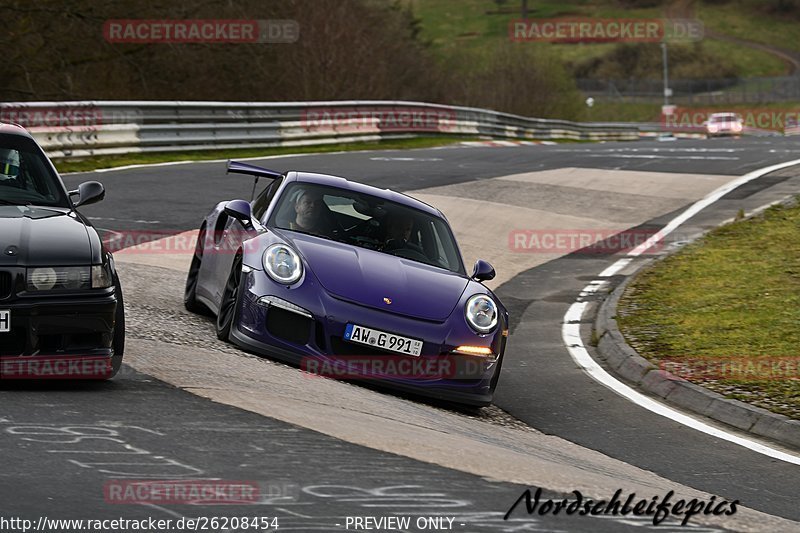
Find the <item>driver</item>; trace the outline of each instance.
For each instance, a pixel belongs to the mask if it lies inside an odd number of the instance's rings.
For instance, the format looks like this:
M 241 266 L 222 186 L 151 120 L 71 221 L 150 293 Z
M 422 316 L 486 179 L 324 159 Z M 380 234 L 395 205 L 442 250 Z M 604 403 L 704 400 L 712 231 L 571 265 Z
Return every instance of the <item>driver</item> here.
M 322 194 L 318 191 L 311 189 L 301 189 L 300 194 L 296 197 L 294 207 L 295 219 L 289 222 L 289 229 L 318 234 L 327 235 L 330 233 L 329 228 L 324 219 L 324 211 L 326 208 L 324 204 Z
M 387 222 L 387 236 L 384 245 L 384 250 L 387 251 L 403 249 L 410 249 L 422 253 L 422 248 L 418 245 L 410 241 L 414 225 L 413 219 L 410 215 L 400 214 L 402 215 L 391 216 Z
M 17 150 L 0 148 L 0 182 L 8 180 L 16 180 L 19 174 L 20 162 L 19 152 Z

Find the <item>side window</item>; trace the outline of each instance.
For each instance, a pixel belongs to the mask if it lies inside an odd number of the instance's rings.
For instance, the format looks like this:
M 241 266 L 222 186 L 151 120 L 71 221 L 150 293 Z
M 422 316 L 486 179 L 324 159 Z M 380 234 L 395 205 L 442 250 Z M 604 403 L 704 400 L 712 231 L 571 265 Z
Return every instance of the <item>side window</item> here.
M 281 184 L 284 178 L 278 178 L 273 181 L 259 196 L 255 201 L 253 205 L 253 216 L 264 223 L 263 218 L 270 204 Z
M 440 237 L 438 233 L 432 223 L 431 224 L 436 245 L 436 262 L 448 269 L 452 268 L 449 263 L 447 259 L 446 253 Z

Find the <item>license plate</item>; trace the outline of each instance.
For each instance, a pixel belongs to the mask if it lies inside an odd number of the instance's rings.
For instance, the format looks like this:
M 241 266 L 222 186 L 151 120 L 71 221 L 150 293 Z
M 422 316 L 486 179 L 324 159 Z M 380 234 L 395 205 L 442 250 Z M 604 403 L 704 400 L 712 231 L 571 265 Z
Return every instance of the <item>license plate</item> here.
M 344 339 L 348 341 L 375 347 L 384 350 L 415 356 L 420 356 L 423 343 L 422 341 L 401 336 L 353 324 L 347 324 L 345 332 Z
M 0 333 L 9 332 L 11 331 L 10 310 L 0 310 Z

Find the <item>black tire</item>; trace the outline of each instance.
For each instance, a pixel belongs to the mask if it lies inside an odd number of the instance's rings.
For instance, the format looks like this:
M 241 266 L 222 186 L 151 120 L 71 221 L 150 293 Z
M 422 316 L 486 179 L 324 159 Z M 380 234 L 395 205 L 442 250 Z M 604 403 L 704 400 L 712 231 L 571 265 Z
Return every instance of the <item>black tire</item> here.
M 115 313 L 115 324 L 112 342 L 113 353 L 112 358 L 112 366 L 111 373 L 107 379 L 115 378 L 121 367 L 124 353 L 125 339 L 125 315 L 122 289 L 118 277 L 115 282 L 115 293 L 117 300 L 117 305 Z
M 204 252 L 203 244 L 205 237 L 205 227 L 202 227 L 198 235 L 198 239 L 191 263 L 185 286 L 184 299 L 184 306 L 190 312 L 203 315 L 210 315 L 208 308 L 196 299 L 196 291 L 200 269 L 202 262 L 203 250 Z
M 232 326 L 236 319 L 236 312 L 238 300 L 239 286 L 241 281 L 242 267 L 242 258 L 241 254 L 237 254 L 234 260 L 233 265 L 224 289 L 215 326 L 217 336 L 220 340 L 229 341 L 230 333 Z
M 493 395 L 497 387 L 499 381 L 504 357 L 501 357 L 497 364 L 497 367 L 493 376 L 490 382 L 490 391 Z

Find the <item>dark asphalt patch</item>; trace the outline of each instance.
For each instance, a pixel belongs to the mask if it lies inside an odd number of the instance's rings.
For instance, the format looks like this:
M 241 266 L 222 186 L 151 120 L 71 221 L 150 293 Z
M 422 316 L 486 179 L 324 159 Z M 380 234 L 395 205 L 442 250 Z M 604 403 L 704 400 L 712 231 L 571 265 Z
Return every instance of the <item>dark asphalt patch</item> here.
M 747 183 L 738 187 L 720 199 L 723 200 L 742 200 L 748 198 L 754 194 L 774 186 L 787 180 L 793 176 L 785 175 L 769 175 L 764 177 Z
M 211 517 L 278 517 L 280 530 L 323 531 L 343 530 L 346 516 L 371 516 L 382 515 L 455 517 L 454 531 L 530 531 L 534 530 L 611 531 L 639 530 L 648 518 L 637 518 L 638 527 L 607 518 L 526 515 L 521 509 L 508 522 L 501 519 L 526 487 L 507 483 L 495 483 L 475 476 L 343 442 L 321 434 L 195 396 L 128 369 L 124 379 L 92 384 L 48 383 L 0 383 L 0 461 L 0 517 L 79 519 Z M 123 484 L 138 480 L 203 480 L 256 484 L 259 496 L 246 504 L 164 504 L 157 500 L 150 505 L 109 503 L 108 483 Z

